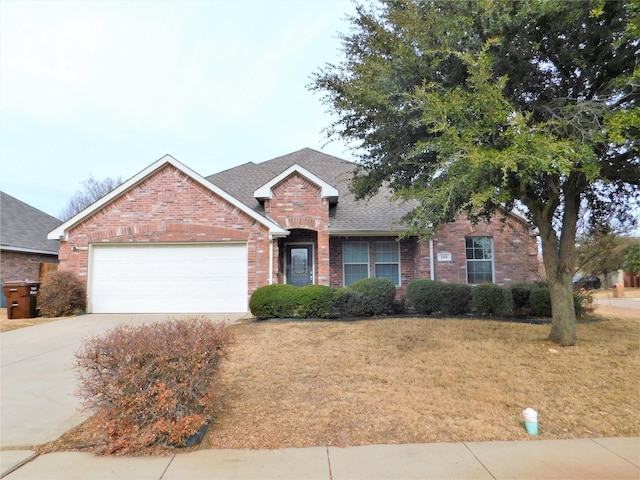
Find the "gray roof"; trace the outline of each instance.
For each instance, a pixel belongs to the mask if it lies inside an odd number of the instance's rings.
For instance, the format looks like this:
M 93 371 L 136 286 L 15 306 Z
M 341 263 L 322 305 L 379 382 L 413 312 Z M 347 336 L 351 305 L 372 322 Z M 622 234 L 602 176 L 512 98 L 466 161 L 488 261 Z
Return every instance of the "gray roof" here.
M 0 249 L 5 250 L 20 251 L 33 253 L 58 254 L 59 240 L 47 240 L 47 233 L 60 225 L 62 221 L 35 208 L 3 192 L 0 192 Z
M 208 176 L 208 180 L 234 197 L 259 214 L 264 215 L 264 208 L 254 196 L 256 190 L 296 163 L 339 191 L 338 203 L 330 209 L 329 227 L 330 233 L 357 234 L 357 232 L 391 232 L 404 230 L 399 223 L 402 216 L 409 212 L 412 207 L 400 202 L 390 200 L 391 192 L 383 187 L 372 199 L 356 201 L 349 187 L 356 164 L 309 148 L 301 150 L 257 164 L 250 162 L 219 173 Z

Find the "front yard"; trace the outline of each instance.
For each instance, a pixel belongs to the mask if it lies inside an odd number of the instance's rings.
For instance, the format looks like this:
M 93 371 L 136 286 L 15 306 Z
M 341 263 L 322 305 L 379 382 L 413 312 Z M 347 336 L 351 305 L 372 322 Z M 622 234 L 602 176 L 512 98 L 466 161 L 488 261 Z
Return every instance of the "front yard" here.
M 579 325 L 579 346 L 564 349 L 545 341 L 550 327 L 477 320 L 413 319 L 365 321 L 353 323 L 309 322 L 289 323 L 267 322 L 233 326 L 238 340 L 223 374 L 227 388 L 226 405 L 204 440 L 204 448 L 273 448 L 321 445 L 345 446 L 349 445 L 527 439 L 520 413 L 526 406 L 538 410 L 541 438 L 640 436 L 640 329 L 637 321 L 619 319 Z
M 578 346 L 562 348 L 546 341 L 550 326 L 483 320 L 412 318 L 335 322 L 331 321 L 251 322 L 232 326 L 236 339 L 228 362 L 224 364 L 222 375 L 226 390 L 218 414 L 199 448 L 274 448 L 325 445 L 342 446 L 370 444 L 532 439 L 523 428 L 521 411 L 528 406 L 539 411 L 540 439 L 640 436 L 640 324 L 634 311 L 618 314 L 599 305 L 595 313 L 605 316 L 603 320 L 578 325 Z M 50 445 L 40 447 L 41 451 L 86 448 L 93 442 L 81 426 Z

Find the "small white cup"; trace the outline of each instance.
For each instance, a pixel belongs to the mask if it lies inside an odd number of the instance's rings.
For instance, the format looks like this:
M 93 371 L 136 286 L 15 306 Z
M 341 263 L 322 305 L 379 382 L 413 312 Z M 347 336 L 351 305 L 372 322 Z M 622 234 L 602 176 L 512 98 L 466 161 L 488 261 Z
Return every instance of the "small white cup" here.
M 523 411 L 524 422 L 527 433 L 531 435 L 538 435 L 538 412 L 531 408 L 528 408 Z

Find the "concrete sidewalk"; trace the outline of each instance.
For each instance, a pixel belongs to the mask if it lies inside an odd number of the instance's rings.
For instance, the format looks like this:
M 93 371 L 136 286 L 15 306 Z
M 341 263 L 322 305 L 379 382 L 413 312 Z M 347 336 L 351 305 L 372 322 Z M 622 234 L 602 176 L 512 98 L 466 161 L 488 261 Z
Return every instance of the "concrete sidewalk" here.
M 640 310 L 640 298 L 625 297 L 619 298 L 608 297 L 604 298 L 594 298 L 593 302 L 597 305 L 606 305 L 614 307 L 621 308 L 636 310 Z M 638 316 L 640 319 L 640 311 Z
M 270 450 L 204 450 L 164 457 L 97 457 L 87 453 L 64 452 L 42 455 L 21 466 L 18 456 L 30 457 L 34 452 L 24 451 L 2 451 L 2 474 L 7 480 L 30 479 L 72 480 L 97 479 L 139 480 L 214 479 L 316 479 L 320 480 L 393 479 L 640 479 L 640 437 L 626 438 L 477 442 L 395 445 L 375 445 L 344 448 L 328 447 Z M 19 467 L 7 475 L 10 467 Z

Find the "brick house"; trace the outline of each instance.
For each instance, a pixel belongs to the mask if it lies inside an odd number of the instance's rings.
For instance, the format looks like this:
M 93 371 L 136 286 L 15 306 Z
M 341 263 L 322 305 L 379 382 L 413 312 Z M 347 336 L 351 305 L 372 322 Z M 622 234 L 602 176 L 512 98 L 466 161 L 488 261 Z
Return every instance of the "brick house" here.
M 442 228 L 431 241 L 420 241 L 416 236 L 398 240 L 403 228 L 399 221 L 411 206 L 389 200 L 389 192 L 383 190 L 368 201 L 357 201 L 348 189 L 354 164 L 308 148 L 261 163 L 249 163 L 203 178 L 167 154 L 84 211 L 52 231 L 48 238 L 60 239 L 60 267 L 73 271 L 87 282 L 89 312 L 246 312 L 249 295 L 259 287 L 272 283 L 287 283 L 295 285 L 320 284 L 342 287 L 362 278 L 377 276 L 392 279 L 402 297 L 410 280 L 422 278 L 471 283 L 494 282 L 504 284 L 535 280 L 538 272 L 537 245 L 524 220 L 511 214 L 505 223 L 497 221 L 475 225 L 463 218 Z
M 0 192 L 0 217 L 1 221 L 0 236 L 0 283 L 22 281 L 39 281 L 43 273 L 49 271 L 52 266 L 58 264 L 58 255 L 59 243 L 57 239 L 47 240 L 47 233 L 63 222 L 3 192 Z M 0 298 L 0 307 L 6 307 L 6 299 L 3 293 Z

